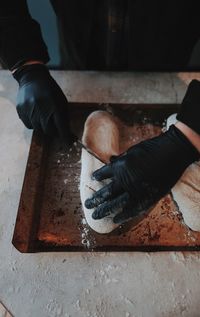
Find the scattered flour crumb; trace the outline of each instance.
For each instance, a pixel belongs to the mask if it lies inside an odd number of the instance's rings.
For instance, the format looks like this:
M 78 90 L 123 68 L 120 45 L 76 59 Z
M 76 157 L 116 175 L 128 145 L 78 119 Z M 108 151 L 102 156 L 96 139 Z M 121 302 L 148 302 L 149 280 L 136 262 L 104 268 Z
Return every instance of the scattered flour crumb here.
M 82 219 L 82 224 L 86 225 L 85 224 L 87 223 L 85 218 Z

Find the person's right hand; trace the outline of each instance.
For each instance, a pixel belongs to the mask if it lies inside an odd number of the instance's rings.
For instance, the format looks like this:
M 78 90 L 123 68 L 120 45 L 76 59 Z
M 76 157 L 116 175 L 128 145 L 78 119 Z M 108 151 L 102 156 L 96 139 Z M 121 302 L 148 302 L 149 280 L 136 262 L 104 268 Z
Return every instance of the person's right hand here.
M 52 136 L 58 136 L 69 145 L 72 141 L 72 136 L 70 132 L 69 125 L 68 111 L 67 107 L 68 103 L 64 93 L 50 74 L 46 66 L 42 64 L 34 64 L 32 65 L 27 65 L 16 71 L 13 75 L 19 84 L 19 89 L 17 99 L 17 111 L 20 118 L 27 128 L 42 131 L 46 134 Z
M 148 139 L 137 144 L 128 149 L 126 153 L 117 157 L 112 158 L 110 163 L 93 172 L 92 177 L 99 182 L 105 179 L 110 179 L 110 183 L 106 185 L 94 193 L 93 196 L 85 201 L 85 207 L 89 209 L 96 208 L 92 215 L 93 219 L 101 219 L 110 215 L 114 215 L 113 222 L 120 224 L 140 214 L 140 212 L 147 211 L 165 195 L 170 192 L 171 188 L 174 186 L 185 170 L 190 164 L 199 159 L 200 154 L 197 150 L 187 138 L 176 126 L 172 125 L 168 131 L 158 136 Z

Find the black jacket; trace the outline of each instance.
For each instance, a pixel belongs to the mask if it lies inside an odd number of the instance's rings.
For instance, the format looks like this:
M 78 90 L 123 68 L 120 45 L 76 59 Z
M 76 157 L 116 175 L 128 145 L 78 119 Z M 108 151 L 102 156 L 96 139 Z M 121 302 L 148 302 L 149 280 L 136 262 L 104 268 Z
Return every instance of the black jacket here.
M 164 1 L 154 0 L 50 0 L 57 15 L 61 36 L 62 52 L 68 57 L 64 59 L 65 68 L 76 69 L 103 69 L 146 70 L 176 70 L 185 68 L 188 62 L 193 48 L 199 37 L 200 32 L 198 2 L 193 0 L 188 1 L 172 0 Z M 29 59 L 37 59 L 42 60 L 46 63 L 49 59 L 47 48 L 42 38 L 39 24 L 31 18 L 27 7 L 26 0 L 0 0 L 0 57 L 4 64 L 10 69 Z M 42 2 L 38 0 L 38 11 Z

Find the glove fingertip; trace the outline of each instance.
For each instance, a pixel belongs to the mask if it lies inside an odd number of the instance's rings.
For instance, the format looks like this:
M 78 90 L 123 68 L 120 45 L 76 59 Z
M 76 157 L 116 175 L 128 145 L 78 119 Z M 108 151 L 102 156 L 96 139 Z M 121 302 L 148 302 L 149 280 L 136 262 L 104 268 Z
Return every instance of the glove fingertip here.
M 95 180 L 100 181 L 101 179 L 101 172 L 100 174 L 99 170 L 97 170 L 93 172 L 91 178 L 93 180 Z
M 95 210 L 92 214 L 92 219 L 96 220 L 100 219 L 98 214 Z
M 124 221 L 120 218 L 122 217 L 117 217 L 116 215 L 113 219 L 113 223 L 116 224 L 122 224 L 123 222 Z
M 108 164 L 101 167 L 101 168 L 97 170 L 92 173 L 92 179 L 94 179 L 98 181 L 105 180 L 103 179 L 111 178 L 113 176 L 112 169 L 110 164 Z
M 85 200 L 84 205 L 87 209 L 90 209 L 94 207 L 92 201 L 92 200 L 93 199 L 89 198 Z
M 120 213 L 113 218 L 113 222 L 116 224 L 120 224 L 119 225 L 124 223 L 131 219 L 131 218 L 128 214 L 128 216 L 122 212 L 123 213 Z

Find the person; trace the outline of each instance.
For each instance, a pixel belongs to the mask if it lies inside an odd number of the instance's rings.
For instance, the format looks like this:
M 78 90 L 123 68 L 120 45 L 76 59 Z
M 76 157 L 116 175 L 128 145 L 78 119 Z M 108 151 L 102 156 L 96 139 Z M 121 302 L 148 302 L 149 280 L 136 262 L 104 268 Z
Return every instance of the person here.
M 188 62 L 193 48 L 199 37 L 198 12 L 197 1 L 164 1 L 153 0 L 149 1 L 141 0 L 50 0 L 58 18 L 63 66 L 66 69 L 124 70 L 166 70 L 164 71 L 187 69 Z M 123 210 L 113 218 L 115 223 L 122 223 L 130 219 L 143 210 L 149 209 L 153 205 L 172 188 L 187 167 L 193 162 L 199 159 L 200 145 L 200 83 L 194 79 L 190 84 L 182 103 L 181 109 L 177 117 L 178 123 L 157 137 L 144 141 L 132 147 L 122 156 L 111 158 L 111 162 L 93 173 L 93 177 L 99 180 L 106 178 L 111 178 L 111 182 L 98 191 L 84 203 L 87 208 L 96 208 L 93 214 L 93 219 L 99 219 L 115 212 L 120 206 Z M 41 34 L 40 25 L 31 17 L 25 0 L 9 0 L 0 2 L 0 55 L 2 63 L 12 72 L 13 76 L 19 83 L 19 88 L 17 100 L 17 113 L 27 128 L 41 130 L 45 133 L 53 136 L 58 135 L 69 144 L 73 138 L 66 122 L 67 112 L 67 100 L 61 89 L 50 74 L 45 64 L 49 61 L 48 51 Z

